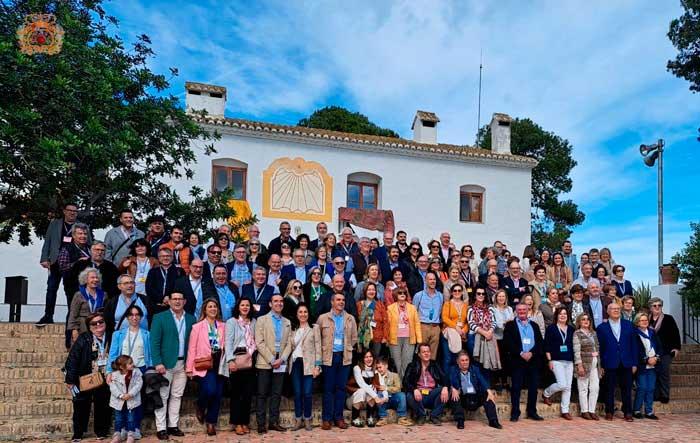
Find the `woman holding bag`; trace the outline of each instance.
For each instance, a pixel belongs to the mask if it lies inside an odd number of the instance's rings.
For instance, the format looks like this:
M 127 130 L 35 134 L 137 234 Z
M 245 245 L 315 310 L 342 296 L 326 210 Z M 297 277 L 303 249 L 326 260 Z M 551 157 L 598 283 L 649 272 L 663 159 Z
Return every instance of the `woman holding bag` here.
M 189 378 L 196 377 L 199 385 L 199 389 L 196 414 L 197 420 L 201 423 L 206 422 L 207 435 L 211 436 L 216 435 L 216 424 L 218 420 L 223 391 L 224 379 L 219 376 L 219 368 L 225 344 L 225 325 L 222 320 L 218 301 L 213 298 L 208 298 L 203 303 L 199 321 L 193 325 L 189 340 L 186 364 L 186 373 Z
M 90 409 L 94 407 L 94 433 L 99 438 L 106 438 L 109 432 L 111 417 L 111 410 L 109 406 L 110 390 L 105 381 L 105 369 L 108 359 L 108 345 L 106 333 L 106 323 L 102 313 L 97 312 L 86 316 L 86 324 L 90 331 L 80 334 L 71 348 L 65 366 L 65 382 L 73 397 L 73 442 L 80 442 L 87 429 L 90 416 Z
M 230 395 L 230 423 L 234 432 L 238 435 L 248 434 L 253 392 L 257 384 L 255 371 L 253 367 L 253 359 L 257 349 L 255 339 L 255 319 L 251 317 L 252 305 L 248 298 L 240 298 L 234 308 L 232 317 L 225 324 L 225 363 L 220 366 L 220 374 L 229 377 Z

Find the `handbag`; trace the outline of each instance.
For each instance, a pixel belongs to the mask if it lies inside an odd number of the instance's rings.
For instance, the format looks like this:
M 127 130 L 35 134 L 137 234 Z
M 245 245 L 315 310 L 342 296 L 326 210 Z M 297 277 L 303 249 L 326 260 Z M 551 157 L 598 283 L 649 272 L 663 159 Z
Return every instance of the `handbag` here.
M 252 356 L 246 350 L 241 351 L 236 351 L 233 361 L 238 369 L 236 370 L 241 370 L 252 369 L 253 364 L 252 363 Z
M 208 370 L 213 368 L 213 359 L 211 354 L 205 357 L 196 358 L 194 361 L 194 369 L 198 371 L 208 371 Z
M 79 388 L 81 392 L 86 392 L 98 388 L 104 384 L 105 380 L 101 372 L 96 371 L 89 374 L 85 375 L 79 377 Z

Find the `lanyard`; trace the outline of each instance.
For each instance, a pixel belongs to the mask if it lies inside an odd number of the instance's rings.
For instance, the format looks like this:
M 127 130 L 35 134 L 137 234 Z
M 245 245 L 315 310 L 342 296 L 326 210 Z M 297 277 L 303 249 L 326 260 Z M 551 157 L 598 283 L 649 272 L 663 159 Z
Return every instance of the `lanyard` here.
M 134 356 L 132 354 L 133 348 L 137 339 L 138 339 L 140 332 L 141 331 L 137 331 L 134 335 L 134 337 L 132 341 L 131 338 L 131 331 L 128 332 L 128 337 L 127 337 L 129 348 L 128 346 L 130 356 Z
M 264 287 L 261 286 L 261 287 L 255 290 L 255 301 L 258 302 L 262 292 L 263 292 Z
M 311 288 L 313 292 L 313 297 L 314 301 L 317 301 L 319 299 L 321 292 L 321 288 L 320 286 L 317 288 L 312 285 Z
M 167 270 L 165 271 L 164 272 L 162 267 L 161 266 L 160 270 L 163 280 L 163 286 L 162 293 L 164 297 L 166 292 L 167 276 Z
M 105 346 L 106 336 L 103 336 L 102 340 L 98 339 L 95 335 L 93 335 L 93 339 L 97 342 L 99 353 L 98 359 L 104 359 L 105 351 Z
M 194 288 L 192 288 L 194 293 L 195 297 L 199 297 L 200 296 L 201 284 L 202 284 L 201 279 L 200 280 Z
M 185 322 L 185 316 L 183 312 L 182 319 L 178 320 L 176 315 L 173 312 L 173 318 L 176 323 L 177 328 L 178 332 L 178 340 L 182 334 Z
M 76 246 L 79 251 L 80 251 L 82 255 L 86 257 L 90 257 L 90 253 L 86 251 L 79 246 Z
M 620 285 L 616 280 L 615 282 L 616 286 L 621 294 L 624 295 L 625 291 L 625 282 L 623 281 L 624 282 Z
M 64 223 L 64 230 L 66 231 L 65 236 L 72 236 L 72 233 L 74 224 L 69 224 L 65 222 Z
M 90 306 L 90 312 L 93 313 L 94 313 L 96 309 L 97 299 L 93 299 L 91 295 L 88 294 L 88 302 Z
M 568 333 L 568 329 L 562 333 L 561 327 L 560 329 L 558 325 L 557 327 L 558 331 L 562 339 L 562 343 L 566 344 L 566 341 Z
M 138 259 L 136 259 L 137 269 L 137 274 L 144 275 L 148 272 L 148 268 L 150 267 L 150 263 L 148 259 L 148 258 L 143 262 L 143 266 L 142 267 Z

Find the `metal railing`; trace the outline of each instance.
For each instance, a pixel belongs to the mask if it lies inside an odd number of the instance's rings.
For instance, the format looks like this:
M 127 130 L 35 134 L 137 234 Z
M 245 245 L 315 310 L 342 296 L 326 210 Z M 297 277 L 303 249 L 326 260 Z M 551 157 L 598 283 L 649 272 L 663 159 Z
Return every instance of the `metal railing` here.
M 700 344 L 700 316 L 689 307 L 687 301 L 683 300 L 682 304 L 683 336 L 683 344 Z

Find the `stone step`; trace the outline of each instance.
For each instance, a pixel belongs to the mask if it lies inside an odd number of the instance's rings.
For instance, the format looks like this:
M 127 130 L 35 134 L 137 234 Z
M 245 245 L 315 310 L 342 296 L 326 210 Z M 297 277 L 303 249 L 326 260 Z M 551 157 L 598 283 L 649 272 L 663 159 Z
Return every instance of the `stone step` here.
M 44 335 L 59 335 L 64 333 L 65 328 L 65 324 L 64 322 L 47 325 L 40 327 L 37 326 L 33 323 L 18 323 L 0 322 L 0 337 L 31 335 L 35 336 Z
M 39 367 L 62 366 L 65 362 L 68 354 L 64 351 L 60 352 L 15 352 L 5 351 L 0 353 L 0 367 Z
M 42 439 L 68 439 L 72 429 L 70 414 L 61 417 L 39 418 L 34 417 L 28 418 L 15 417 L 10 420 L 0 419 L 0 440 L 19 435 L 23 439 L 33 438 Z M 659 414 L 678 413 L 697 413 L 700 409 L 700 403 L 696 400 L 678 400 L 666 405 L 655 403 L 655 412 Z M 188 435 L 197 434 L 203 434 L 205 428 L 197 421 L 194 413 L 183 413 L 180 418 L 180 426 Z M 548 406 L 538 403 L 538 413 L 546 419 L 554 419 L 558 417 L 560 412 L 558 404 Z M 155 434 L 155 428 L 153 416 L 146 416 L 142 423 L 142 430 L 147 437 Z M 280 416 L 280 423 L 287 428 L 294 423 L 294 415 L 292 411 L 281 411 Z M 510 404 L 497 404 L 497 410 L 502 422 L 506 422 L 510 414 Z M 228 417 L 228 411 L 222 410 L 219 419 L 218 428 L 222 430 L 229 430 Z M 320 426 L 321 410 L 316 403 L 312 415 L 315 426 Z M 471 415 L 471 420 L 484 421 L 485 419 L 482 408 Z M 572 403 L 570 410 L 571 414 L 578 418 L 579 412 L 578 403 Z M 451 414 L 448 409 L 443 418 L 443 422 L 451 422 Z M 255 414 L 251 414 L 251 429 L 255 429 L 256 425 Z M 604 415 L 603 404 L 598 404 L 597 411 L 598 415 Z M 395 420 L 395 412 L 390 410 L 389 415 L 390 420 Z M 344 414 L 347 422 L 350 418 L 350 411 L 345 410 Z M 525 404 L 521 403 L 521 410 L 525 411 Z M 618 402 L 618 409 L 622 406 Z
M 700 363 L 682 363 L 678 364 L 674 363 L 671 366 L 671 374 L 673 375 L 696 374 L 700 374 Z
M 50 382 L 63 383 L 64 376 L 59 366 L 53 367 L 20 367 L 14 368 L 4 367 L 0 367 L 0 380 L 6 383 L 11 383 L 15 380 L 20 380 L 36 382 Z
M 65 352 L 65 340 L 62 338 L 24 338 L 0 337 L 0 351 L 9 352 L 38 352 L 42 353 L 47 352 Z

